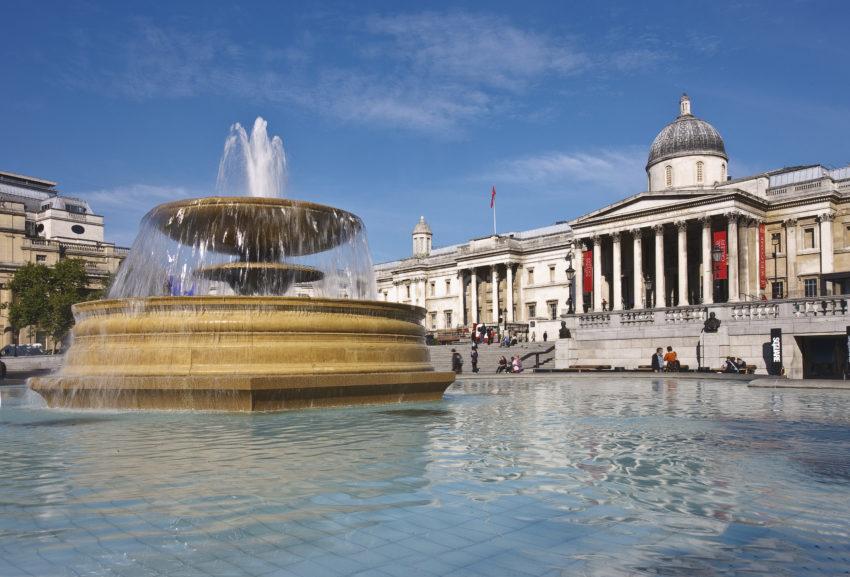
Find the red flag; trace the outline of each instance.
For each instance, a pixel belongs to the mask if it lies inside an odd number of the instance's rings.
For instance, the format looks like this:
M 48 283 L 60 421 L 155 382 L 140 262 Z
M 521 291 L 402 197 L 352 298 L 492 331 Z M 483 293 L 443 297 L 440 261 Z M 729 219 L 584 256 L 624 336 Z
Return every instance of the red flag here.
M 495 186 L 492 187 L 490 203 L 490 208 L 493 208 L 494 206 L 495 199 L 496 195 L 496 191 Z

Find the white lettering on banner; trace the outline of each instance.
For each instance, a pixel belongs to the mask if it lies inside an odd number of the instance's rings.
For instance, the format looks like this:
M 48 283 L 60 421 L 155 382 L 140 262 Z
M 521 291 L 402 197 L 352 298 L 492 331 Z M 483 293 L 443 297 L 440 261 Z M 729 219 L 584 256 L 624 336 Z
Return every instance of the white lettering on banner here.
M 776 336 L 772 340 L 773 362 L 777 363 L 781 362 L 781 337 Z

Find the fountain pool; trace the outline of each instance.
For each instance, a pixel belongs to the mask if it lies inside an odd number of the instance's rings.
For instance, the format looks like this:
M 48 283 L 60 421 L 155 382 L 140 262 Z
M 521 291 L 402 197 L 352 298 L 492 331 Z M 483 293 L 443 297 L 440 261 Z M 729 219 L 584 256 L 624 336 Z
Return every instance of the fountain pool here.
M 36 396 L 22 388 L 1 388 L 0 427 L 0 574 L 5 577 L 86 575 L 136 576 L 537 575 L 741 575 L 800 576 L 845 574 L 850 563 L 850 396 L 846 392 L 752 389 L 733 381 L 534 378 L 461 381 L 449 389 L 443 402 L 245 415 L 196 412 L 81 412 L 41 409 Z

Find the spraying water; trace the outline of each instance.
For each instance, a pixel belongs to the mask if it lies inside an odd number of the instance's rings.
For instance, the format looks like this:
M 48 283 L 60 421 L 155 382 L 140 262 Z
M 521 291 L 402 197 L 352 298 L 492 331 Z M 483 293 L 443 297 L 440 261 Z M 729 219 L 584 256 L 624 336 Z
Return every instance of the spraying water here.
M 122 265 L 108 293 L 109 298 L 224 295 L 297 296 L 374 300 L 377 295 L 365 227 L 358 216 L 343 210 L 307 202 L 283 199 L 286 180 L 286 158 L 281 137 L 269 137 L 265 120 L 258 116 L 249 135 L 239 123 L 233 125 L 226 139 L 218 173 L 216 189 L 220 197 L 180 200 L 155 207 L 144 217 L 129 256 Z
M 223 155 L 220 161 L 216 185 L 216 193 L 223 196 L 242 195 L 260 197 L 284 197 L 286 182 L 286 158 L 282 140 L 279 136 L 269 138 L 267 130 L 267 121 L 261 117 L 256 117 L 250 136 L 239 122 L 231 126 L 230 133 L 225 142 Z

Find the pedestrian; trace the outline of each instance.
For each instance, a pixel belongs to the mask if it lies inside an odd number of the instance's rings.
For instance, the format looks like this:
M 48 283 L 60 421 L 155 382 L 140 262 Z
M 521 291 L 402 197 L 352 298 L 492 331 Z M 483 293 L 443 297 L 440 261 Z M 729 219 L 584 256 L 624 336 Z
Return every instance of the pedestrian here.
M 510 372 L 508 369 L 508 363 L 506 358 L 503 354 L 499 359 L 497 369 L 497 374 L 499 373 L 506 372 Z
M 731 357 L 727 357 L 725 362 L 724 371 L 726 373 L 738 373 L 740 372 L 733 358 Z
M 548 335 L 546 331 L 544 331 L 543 336 L 543 341 L 546 342 L 548 338 Z
M 461 355 L 453 347 L 452 352 L 452 371 L 458 374 L 462 374 L 462 368 L 463 360 Z
M 477 346 L 473 346 L 471 352 L 471 364 L 473 373 L 479 373 L 478 364 L 478 358 L 479 352 L 478 354 Z
M 673 350 L 672 346 L 667 346 L 667 352 L 664 356 L 664 359 L 667 371 L 679 371 L 681 366 L 679 361 L 677 357 L 677 353 Z
M 663 350 L 660 346 L 656 350 L 655 354 L 652 355 L 651 363 L 652 371 L 655 372 L 662 372 L 664 369 L 664 359 Z
M 531 337 L 531 342 L 535 342 L 536 340 L 536 333 L 534 332 L 532 332 Z
M 602 311 L 607 311 L 608 309 L 608 303 L 606 299 L 604 297 L 601 302 L 602 307 Z

